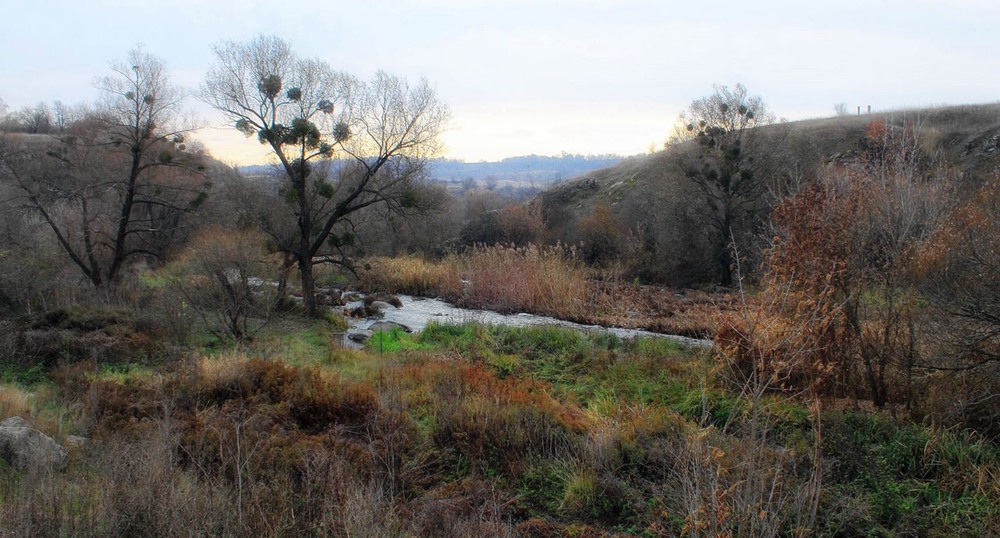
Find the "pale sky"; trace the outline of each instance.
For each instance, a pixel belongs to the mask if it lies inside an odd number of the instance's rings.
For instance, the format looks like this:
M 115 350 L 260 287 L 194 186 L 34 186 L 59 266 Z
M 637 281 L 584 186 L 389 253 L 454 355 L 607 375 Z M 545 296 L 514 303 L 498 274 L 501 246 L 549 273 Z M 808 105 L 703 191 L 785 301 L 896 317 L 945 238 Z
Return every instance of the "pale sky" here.
M 426 77 L 451 110 L 452 119 L 443 137 L 446 157 L 477 161 L 529 154 L 598 153 L 637 154 L 663 142 L 680 112 L 693 100 L 711 93 L 713 84 L 743 83 L 779 116 L 790 120 L 832 115 L 836 103 L 882 109 L 1000 101 L 1000 0 L 853 0 L 833 2 L 798 0 L 715 1 L 629 0 L 357 0 L 353 1 L 247 0 L 12 0 L 4 7 L 0 27 L 0 97 L 13 111 L 42 101 L 91 102 L 99 95 L 93 83 L 138 43 L 165 61 L 174 83 L 195 92 L 213 60 L 211 45 L 223 40 L 247 40 L 261 33 L 275 34 L 289 41 L 300 56 L 322 58 L 335 68 L 365 77 L 380 69 L 411 78 Z M 264 162 L 266 149 L 236 133 L 208 108 L 191 97 L 187 105 L 210 126 L 199 135 L 214 155 L 234 164 Z

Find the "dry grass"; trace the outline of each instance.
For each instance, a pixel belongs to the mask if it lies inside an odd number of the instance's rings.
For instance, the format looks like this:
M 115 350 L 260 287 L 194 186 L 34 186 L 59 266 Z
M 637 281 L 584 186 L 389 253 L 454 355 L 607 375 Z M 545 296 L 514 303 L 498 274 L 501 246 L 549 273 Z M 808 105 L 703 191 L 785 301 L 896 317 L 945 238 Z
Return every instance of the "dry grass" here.
M 48 404 L 54 398 L 53 387 L 39 385 L 32 391 L 14 385 L 0 384 L 0 421 L 14 416 L 18 416 L 27 420 L 31 423 L 32 427 L 59 441 L 72 432 L 75 416 L 66 409 Z
M 409 294 L 420 296 L 440 296 L 453 299 L 461 294 L 461 278 L 454 257 L 442 262 L 431 262 L 419 257 L 410 256 L 406 257 L 388 258 L 382 257 L 369 259 L 366 266 L 371 267 L 363 273 L 362 287 L 367 290 Z
M 558 247 L 541 247 L 531 246 L 520 248 L 494 246 L 477 248 L 463 260 L 463 274 L 470 283 L 457 303 L 462 306 L 473 308 L 485 308 L 507 313 L 522 312 L 531 312 L 566 318 L 577 318 L 585 311 L 588 286 L 588 271 L 576 258 L 575 253 Z
M 488 309 L 506 313 L 530 312 L 571 319 L 580 317 L 585 310 L 588 285 L 588 270 L 576 259 L 575 252 L 558 247 L 524 247 L 491 246 L 476 248 L 464 256 L 451 256 L 436 263 L 413 257 L 397 258 L 378 258 L 368 261 L 370 268 L 363 275 L 362 286 L 365 290 L 442 297 L 463 307 Z
M 20 416 L 26 418 L 34 415 L 37 409 L 35 395 L 25 390 L 13 385 L 0 385 L 0 420 L 15 416 Z
M 619 282 L 604 282 L 591 288 L 586 316 L 579 321 L 617 327 L 641 329 L 696 338 L 710 338 L 716 335 L 725 322 L 725 316 L 736 308 L 739 299 L 735 293 L 722 293 L 693 290 L 683 290 L 654 286 L 637 286 Z

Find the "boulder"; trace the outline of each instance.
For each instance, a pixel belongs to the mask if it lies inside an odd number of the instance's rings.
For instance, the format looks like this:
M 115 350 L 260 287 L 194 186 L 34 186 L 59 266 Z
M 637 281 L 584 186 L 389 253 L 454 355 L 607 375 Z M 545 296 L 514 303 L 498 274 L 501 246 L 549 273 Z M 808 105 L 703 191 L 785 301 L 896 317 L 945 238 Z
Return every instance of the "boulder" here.
M 355 332 L 349 333 L 348 337 L 350 340 L 359 344 L 364 344 L 373 335 L 373 331 L 369 330 L 362 330 Z
M 67 453 L 55 440 L 33 428 L 27 421 L 20 417 L 12 417 L 0 422 L 0 457 L 7 461 L 14 468 L 25 470 L 31 470 L 62 469 L 66 465 Z
M 385 332 L 390 332 L 396 328 L 400 329 L 407 333 L 411 333 L 413 332 L 412 328 L 402 324 L 390 321 L 378 321 L 371 324 L 368 330 L 372 332 L 382 331 Z
M 387 302 L 383 301 L 377 301 L 370 302 L 367 306 L 378 311 L 383 311 L 394 307 L 393 305 Z
M 366 305 L 373 305 L 378 302 L 379 308 L 386 309 L 390 306 L 400 308 L 403 306 L 401 299 L 395 295 L 384 293 L 377 293 L 366 296 L 364 301 Z

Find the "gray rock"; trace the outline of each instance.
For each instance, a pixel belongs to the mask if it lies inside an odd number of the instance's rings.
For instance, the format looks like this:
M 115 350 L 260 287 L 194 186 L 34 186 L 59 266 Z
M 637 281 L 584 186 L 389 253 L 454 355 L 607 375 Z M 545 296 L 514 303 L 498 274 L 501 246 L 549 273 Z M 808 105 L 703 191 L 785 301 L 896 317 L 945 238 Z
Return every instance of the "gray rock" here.
M 369 306 L 380 311 L 384 311 L 395 307 L 391 304 L 387 302 L 383 301 L 372 301 Z
M 85 437 L 73 435 L 68 435 L 64 441 L 64 445 L 68 448 L 73 449 L 82 448 L 89 443 L 89 439 Z
M 364 344 L 373 335 L 373 331 L 369 330 L 362 330 L 355 332 L 349 333 L 348 337 L 350 340 L 360 344 Z
M 378 321 L 373 323 L 369 327 L 369 331 L 376 332 L 376 331 L 391 332 L 393 329 L 398 328 L 402 329 L 405 333 L 411 333 L 413 332 L 412 328 L 402 324 L 390 321 Z
M 0 456 L 12 466 L 19 469 L 28 470 L 62 469 L 66 465 L 67 452 L 53 439 L 31 427 L 30 423 L 20 417 L 12 417 L 0 423 Z

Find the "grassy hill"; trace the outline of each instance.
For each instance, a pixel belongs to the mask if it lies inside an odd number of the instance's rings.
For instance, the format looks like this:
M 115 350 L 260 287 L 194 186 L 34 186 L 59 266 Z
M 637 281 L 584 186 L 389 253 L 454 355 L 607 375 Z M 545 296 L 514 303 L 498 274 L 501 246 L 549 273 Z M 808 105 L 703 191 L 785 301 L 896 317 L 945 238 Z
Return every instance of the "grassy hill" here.
M 592 172 L 547 190 L 538 199 L 554 239 L 567 243 L 587 242 L 595 233 L 609 235 L 616 245 L 612 258 L 628 258 L 631 272 L 646 280 L 685 285 L 701 283 L 711 279 L 711 261 L 707 259 L 704 224 L 698 213 L 706 210 L 693 182 L 686 178 L 680 166 L 684 159 L 690 159 L 698 148 L 692 142 L 680 142 L 652 155 L 629 158 L 617 165 Z M 970 189 L 997 171 L 1000 159 L 1000 104 L 983 104 L 907 110 L 779 123 L 760 128 L 758 146 L 761 159 L 767 159 L 773 198 L 817 178 L 832 165 L 849 161 L 856 156 L 871 122 L 881 120 L 890 125 L 915 125 L 921 151 L 932 166 L 959 179 L 959 186 Z M 601 230 L 593 216 L 603 210 L 610 210 L 614 225 Z M 753 257 L 754 245 L 748 245 L 746 255 Z

